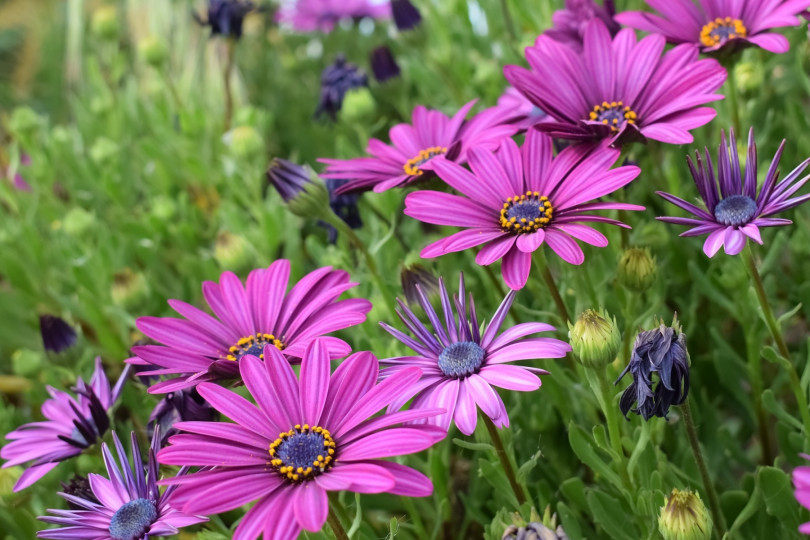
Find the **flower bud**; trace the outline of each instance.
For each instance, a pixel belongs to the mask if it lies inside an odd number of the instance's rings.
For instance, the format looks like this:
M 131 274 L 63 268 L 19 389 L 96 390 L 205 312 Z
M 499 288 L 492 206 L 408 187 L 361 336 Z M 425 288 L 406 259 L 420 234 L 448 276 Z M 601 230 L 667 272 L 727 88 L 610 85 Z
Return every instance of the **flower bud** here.
M 11 361 L 13 372 L 20 376 L 27 377 L 31 377 L 35 375 L 41 370 L 43 358 L 41 352 L 34 351 L 26 349 L 21 349 L 13 352 L 11 356 Z
M 96 219 L 94 215 L 79 207 L 75 207 L 67 212 L 62 222 L 62 229 L 68 234 L 77 237 L 84 235 L 95 223 Z
M 92 32 L 98 37 L 105 40 L 114 40 L 118 37 L 119 31 L 119 23 L 118 14 L 115 6 L 102 6 L 95 10 L 92 16 L 91 25 Z
M 230 149 L 233 155 L 239 158 L 249 158 L 260 154 L 264 148 L 264 142 L 257 130 L 250 126 L 238 126 L 231 130 L 224 138 L 226 144 Z
M 307 168 L 298 165 L 289 161 L 277 158 L 273 160 L 267 172 L 268 182 L 273 185 L 287 204 L 291 212 L 299 217 L 323 219 L 330 210 L 330 198 L 328 190 L 324 182 Z
M 576 356 L 585 367 L 596 369 L 602 368 L 614 360 L 621 347 L 621 333 L 615 320 L 605 310 L 597 311 L 589 309 L 581 314 L 573 326 L 569 321 L 569 341 Z
M 636 292 L 642 292 L 648 289 L 654 282 L 656 275 L 656 263 L 655 258 L 651 256 L 650 251 L 646 248 L 631 248 L 624 251 L 619 262 L 617 278 L 619 282 L 626 288 Z
M 224 268 L 232 270 L 238 270 L 250 263 L 252 258 L 249 242 L 244 237 L 225 231 L 218 233 L 214 248 L 214 259 Z
M 706 507 L 702 501 L 698 493 L 688 490 L 680 491 L 674 488 L 661 510 L 658 521 L 659 531 L 664 540 L 709 540 L 712 535 L 712 519 Z
M 751 92 L 761 88 L 764 82 L 764 75 L 762 66 L 758 63 L 752 62 L 739 62 L 734 66 L 733 75 L 741 92 Z
M 330 203 L 329 194 L 325 184 L 319 177 L 315 176 L 295 198 L 289 201 L 288 207 L 292 213 L 300 217 L 307 218 L 323 218 L 327 212 L 330 212 Z
M 138 48 L 139 55 L 145 62 L 153 67 L 158 68 L 162 67 L 168 57 L 168 48 L 164 41 L 155 36 L 148 36 L 140 41 Z
M 149 288 L 144 275 L 139 272 L 133 272 L 130 268 L 126 268 L 113 276 L 113 284 L 111 288 L 111 297 L 115 303 L 124 307 L 129 308 L 136 306 L 147 296 Z
M 349 92 L 344 97 L 343 105 L 339 114 L 342 119 L 348 122 L 356 122 L 372 116 L 375 112 L 376 108 L 376 104 L 370 91 L 366 88 L 360 88 Z

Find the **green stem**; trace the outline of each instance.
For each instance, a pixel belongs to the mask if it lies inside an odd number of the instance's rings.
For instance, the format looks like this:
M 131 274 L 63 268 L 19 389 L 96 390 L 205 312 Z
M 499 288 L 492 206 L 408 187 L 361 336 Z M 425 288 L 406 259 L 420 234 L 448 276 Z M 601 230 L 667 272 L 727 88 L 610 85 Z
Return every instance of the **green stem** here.
M 227 53 L 225 66 L 223 72 L 225 100 L 224 132 L 230 131 L 233 112 L 233 99 L 231 83 L 231 75 L 233 68 L 235 56 L 236 42 L 234 38 L 228 38 L 226 44 Z
M 563 299 L 560 294 L 554 279 L 548 267 L 542 250 L 537 250 L 535 253 L 539 254 L 536 258 L 542 269 L 541 271 L 543 279 L 552 296 L 558 312 L 562 320 L 563 326 L 567 322 L 572 320 L 566 307 Z
M 736 81 L 733 68 L 729 66 L 728 70 L 728 76 L 727 80 L 729 100 L 729 105 L 731 109 L 733 126 L 737 137 L 741 137 L 742 135 L 741 123 L 739 110 L 737 90 L 736 85 Z
M 614 459 L 617 468 L 625 488 L 632 491 L 632 485 L 624 462 L 625 454 L 621 438 L 621 432 L 620 421 L 617 409 L 613 407 L 613 392 L 607 377 L 607 373 L 604 368 L 600 369 L 596 369 L 586 368 L 586 375 L 593 391 L 596 395 L 605 417 L 608 429 L 608 434 L 611 446 L 615 454 Z
M 349 536 L 340 521 L 333 507 L 334 505 L 339 504 L 335 501 L 331 501 L 329 507 L 327 521 L 337 540 L 349 540 Z
M 168 89 L 173 103 L 176 109 L 177 114 L 182 111 L 184 107 L 180 98 L 173 80 L 172 80 L 171 76 L 166 69 L 160 69 L 159 72 L 161 77 L 166 85 Z
M 726 533 L 726 527 L 723 515 L 721 511 L 718 497 L 711 479 L 701 450 L 688 399 L 681 405 L 688 438 L 696 462 L 707 494 L 710 509 L 718 537 L 722 539 Z
M 508 5 L 508 0 L 501 0 L 501 6 L 503 14 L 504 24 L 512 42 L 513 43 L 517 43 L 517 35 L 515 29 L 514 22 L 511 15 Z
M 510 460 L 507 454 L 497 428 L 492 421 L 486 414 L 482 414 L 483 421 L 488 431 L 491 441 L 495 448 L 497 456 L 500 462 L 519 504 L 522 505 L 528 500 L 522 487 L 518 482 Z
M 810 412 L 806 395 L 802 388 L 799 376 L 794 365 L 790 360 L 790 354 L 778 323 L 767 297 L 765 290 L 750 247 L 746 246 L 744 256 L 766 323 L 775 342 L 779 353 L 785 359 L 791 388 L 795 396 L 804 427 L 805 437 L 810 437 Z M 761 379 L 761 370 L 755 375 Z

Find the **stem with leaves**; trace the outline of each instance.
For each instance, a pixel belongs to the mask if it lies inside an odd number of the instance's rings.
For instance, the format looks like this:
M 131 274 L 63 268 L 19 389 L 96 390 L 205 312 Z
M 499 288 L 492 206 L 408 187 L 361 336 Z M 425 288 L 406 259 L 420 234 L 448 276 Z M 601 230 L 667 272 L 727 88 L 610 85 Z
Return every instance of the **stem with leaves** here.
M 492 443 L 495 448 L 497 456 L 500 462 L 519 504 L 522 505 L 528 500 L 522 487 L 517 480 L 516 475 L 497 428 L 492 421 L 486 414 L 481 414 L 483 421 L 487 429 Z

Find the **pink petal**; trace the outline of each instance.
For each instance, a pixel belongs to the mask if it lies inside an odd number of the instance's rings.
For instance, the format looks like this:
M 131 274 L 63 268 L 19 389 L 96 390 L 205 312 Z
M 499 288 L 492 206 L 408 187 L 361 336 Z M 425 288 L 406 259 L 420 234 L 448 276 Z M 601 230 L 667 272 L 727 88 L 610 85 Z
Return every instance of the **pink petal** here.
M 564 260 L 569 263 L 575 265 L 581 265 L 584 261 L 584 253 L 577 243 L 567 234 L 551 229 L 546 233 L 546 242 L 553 251 Z
M 329 507 L 327 492 L 315 482 L 306 482 L 295 487 L 293 491 L 294 496 L 292 502 L 293 509 L 295 517 L 300 526 L 304 529 L 311 532 L 316 532 L 320 531 L 326 521 Z
M 459 393 L 454 416 L 455 424 L 462 433 L 466 435 L 471 435 L 475 430 L 477 422 L 477 410 L 474 399 L 466 385 L 462 383 L 459 386 Z
M 716 254 L 723 245 L 723 243 L 725 236 L 725 229 L 718 229 L 710 234 L 704 242 L 703 250 L 706 255 L 711 258 Z
M 321 339 L 315 339 L 309 347 L 302 360 L 300 372 L 300 405 L 304 421 L 311 425 L 319 425 L 329 387 L 331 362 L 325 344 Z
M 484 380 L 493 385 L 502 388 L 515 391 L 533 391 L 541 387 L 541 379 L 529 371 L 519 366 L 505 365 L 489 365 L 484 367 L 480 370 L 479 374 Z
M 511 249 L 503 258 L 501 270 L 504 280 L 508 287 L 513 290 L 518 290 L 524 287 L 528 279 L 531 268 L 531 254 L 515 249 Z
M 731 255 L 737 255 L 742 251 L 746 244 L 745 235 L 734 227 L 728 227 L 725 232 L 724 249 L 726 254 Z
M 476 256 L 476 263 L 483 266 L 487 266 L 502 258 L 512 247 L 515 243 L 515 236 L 502 232 L 502 236 L 492 241 L 483 247 Z
M 545 231 L 541 229 L 535 232 L 527 234 L 519 234 L 516 241 L 516 245 L 519 250 L 526 253 L 532 253 L 541 246 L 545 238 Z

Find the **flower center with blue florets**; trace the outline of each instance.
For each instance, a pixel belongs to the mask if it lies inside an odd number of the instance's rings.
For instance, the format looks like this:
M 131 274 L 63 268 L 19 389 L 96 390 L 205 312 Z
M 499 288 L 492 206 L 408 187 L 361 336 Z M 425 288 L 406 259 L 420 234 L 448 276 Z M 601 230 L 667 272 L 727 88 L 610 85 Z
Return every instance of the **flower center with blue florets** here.
M 269 464 L 291 483 L 297 483 L 309 480 L 331 468 L 334 464 L 336 444 L 332 438 L 329 431 L 321 427 L 305 424 L 296 426 L 287 432 L 279 434 L 278 438 L 270 444 L 269 451 L 271 458 Z
M 109 532 L 111 537 L 115 540 L 139 540 L 143 538 L 157 518 L 158 513 L 154 503 L 149 500 L 139 498 L 126 503 L 117 510 L 113 515 L 110 521 Z
M 233 346 L 229 350 L 229 354 L 225 357 L 229 360 L 235 361 L 240 359 L 244 356 L 249 354 L 257 357 L 263 359 L 263 350 L 265 345 L 269 344 L 274 346 L 279 350 L 283 350 L 285 345 L 272 334 L 260 333 L 242 338 Z
M 701 44 L 707 47 L 713 47 L 724 44 L 730 40 L 737 38 L 745 38 L 747 35 L 747 29 L 741 20 L 728 17 L 722 18 L 718 17 L 704 26 L 701 31 L 700 38 Z
M 757 210 L 757 203 L 752 199 L 745 195 L 738 194 L 732 195 L 720 201 L 716 206 L 714 212 L 716 221 L 721 224 L 729 226 L 741 226 L 749 223 L 756 214 Z
M 610 127 L 612 132 L 617 132 L 625 124 L 635 124 L 637 120 L 637 115 L 629 106 L 625 106 L 622 101 L 614 101 L 610 102 L 604 101 L 600 105 L 596 105 L 589 114 L 589 120 L 599 122 Z
M 421 150 L 416 156 L 406 162 L 403 168 L 405 173 L 410 176 L 417 176 L 422 175 L 424 171 L 419 168 L 436 156 L 446 154 L 447 150 L 446 147 L 435 146 Z
M 476 343 L 467 341 L 454 343 L 446 347 L 440 354 L 438 360 L 438 367 L 445 376 L 453 378 L 464 378 L 478 371 L 484 361 L 485 355 L 485 350 Z
M 504 231 L 516 234 L 531 233 L 543 228 L 550 223 L 553 217 L 553 207 L 547 196 L 542 196 L 537 192 L 526 191 L 526 194 L 508 198 L 500 212 L 499 224 Z

